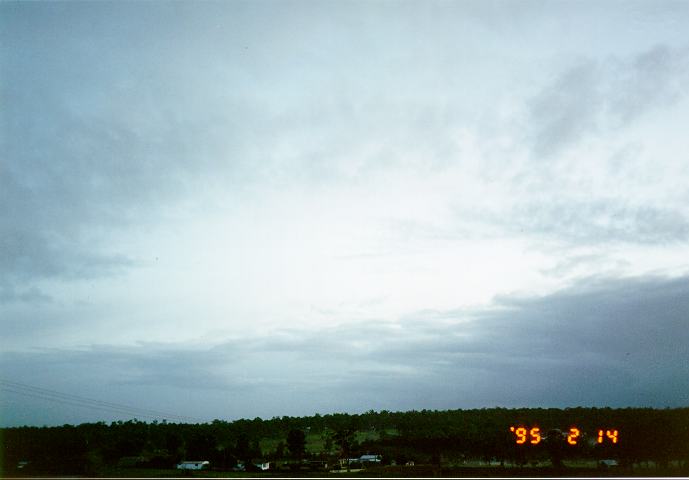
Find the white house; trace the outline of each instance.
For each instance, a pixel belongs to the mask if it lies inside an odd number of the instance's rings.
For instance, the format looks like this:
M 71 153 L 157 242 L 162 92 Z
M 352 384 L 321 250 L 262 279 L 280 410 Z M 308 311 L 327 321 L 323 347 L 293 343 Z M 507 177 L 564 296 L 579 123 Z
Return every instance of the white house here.
M 380 463 L 382 459 L 383 458 L 379 455 L 375 455 L 367 454 L 366 455 L 362 455 L 358 460 L 362 463 Z
M 177 464 L 176 468 L 182 470 L 199 470 L 206 469 L 210 467 L 210 461 L 202 461 L 182 461 L 181 463 Z

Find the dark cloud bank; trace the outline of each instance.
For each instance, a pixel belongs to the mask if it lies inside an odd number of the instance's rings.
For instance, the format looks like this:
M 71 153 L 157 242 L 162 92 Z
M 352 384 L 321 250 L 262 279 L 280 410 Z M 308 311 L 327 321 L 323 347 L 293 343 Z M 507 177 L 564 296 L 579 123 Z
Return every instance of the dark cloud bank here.
M 689 404 L 689 277 L 672 278 L 648 277 L 623 279 L 592 278 L 549 296 L 524 298 L 506 297 L 498 299 L 494 309 L 479 311 L 420 312 L 396 324 L 375 322 L 305 331 L 287 330 L 231 340 L 212 346 L 145 344 L 130 347 L 95 345 L 79 349 L 2 353 L 4 376 L 38 384 L 73 385 L 72 392 L 95 396 L 106 391 L 121 402 L 206 418 L 228 418 L 374 409 L 453 408 L 489 406 L 680 406 Z M 12 403 L 3 416 L 5 423 L 21 422 L 24 414 Z M 53 405 L 44 420 L 60 422 L 62 412 Z M 94 419 L 85 413 L 80 420 Z

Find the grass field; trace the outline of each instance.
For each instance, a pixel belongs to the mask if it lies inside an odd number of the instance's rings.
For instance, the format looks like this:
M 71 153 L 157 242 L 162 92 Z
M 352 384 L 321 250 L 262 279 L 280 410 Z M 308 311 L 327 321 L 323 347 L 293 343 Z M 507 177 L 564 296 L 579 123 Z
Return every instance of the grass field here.
M 320 433 L 306 433 L 306 449 L 307 453 L 319 454 L 325 451 L 326 440 L 324 435 Z M 277 437 L 279 438 L 262 438 L 259 443 L 261 449 L 264 454 L 275 451 L 280 442 L 285 442 L 285 438 Z M 381 435 L 379 431 L 373 430 L 366 431 L 356 431 L 354 439 L 357 443 L 361 443 L 365 441 L 371 441 L 378 440 Z M 398 431 L 394 429 L 386 429 L 384 434 L 392 436 L 398 435 Z M 337 453 L 337 448 L 334 443 L 330 453 Z
M 677 469 L 660 470 L 653 468 L 615 469 L 601 470 L 582 465 L 557 470 L 549 466 L 529 467 L 510 467 L 486 466 L 440 467 L 432 465 L 419 465 L 412 467 L 376 467 L 371 469 L 334 472 L 299 472 L 295 476 L 304 477 L 331 477 L 335 478 L 350 477 L 452 477 L 456 478 L 467 477 L 572 477 L 616 477 L 623 476 L 646 477 L 686 477 L 687 472 Z M 219 478 L 238 478 L 295 477 L 293 472 L 258 472 L 254 473 L 225 471 L 188 471 L 184 472 L 173 469 L 114 468 L 102 472 L 101 476 L 107 478 Z

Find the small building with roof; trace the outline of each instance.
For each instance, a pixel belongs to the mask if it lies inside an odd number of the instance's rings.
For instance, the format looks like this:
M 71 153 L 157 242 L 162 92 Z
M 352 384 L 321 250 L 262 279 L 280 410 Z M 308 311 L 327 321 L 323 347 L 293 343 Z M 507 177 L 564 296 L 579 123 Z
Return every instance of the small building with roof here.
M 183 461 L 176 465 L 176 468 L 182 470 L 199 470 L 206 469 L 210 468 L 210 462 L 208 461 L 196 460 L 198 461 Z

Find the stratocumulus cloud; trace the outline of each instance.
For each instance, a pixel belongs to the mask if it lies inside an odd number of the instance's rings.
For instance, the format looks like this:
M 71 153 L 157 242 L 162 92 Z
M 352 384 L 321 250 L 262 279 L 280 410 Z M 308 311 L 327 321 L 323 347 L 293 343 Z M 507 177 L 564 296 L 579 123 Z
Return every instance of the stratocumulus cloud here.
M 365 399 L 374 409 L 413 408 L 421 392 L 428 392 L 428 406 L 436 408 L 476 407 L 487 405 L 515 406 L 529 404 L 564 406 L 586 405 L 679 406 L 689 401 L 685 366 L 689 360 L 687 319 L 689 314 L 689 279 L 650 278 L 619 279 L 591 278 L 553 295 L 526 298 L 501 297 L 492 309 L 476 311 L 420 312 L 396 323 L 370 322 L 313 330 L 292 329 L 206 343 L 167 344 L 143 343 L 133 346 L 94 345 L 78 348 L 3 354 L 4 373 L 42 384 L 88 385 L 93 394 L 104 392 L 125 399 L 132 395 L 144 399 L 146 391 L 167 391 L 161 410 L 188 411 L 196 417 L 268 416 L 272 399 L 282 398 L 288 414 L 364 409 L 358 402 Z M 64 412 L 58 408 L 42 417 L 45 422 L 57 421 Z M 209 397 L 208 405 L 192 405 L 188 398 Z M 141 405 L 154 410 L 160 399 L 142 400 Z
M 4 3 L 0 5 L 1 130 L 0 191 L 0 316 L 3 375 L 37 385 L 130 404 L 139 400 L 197 417 L 305 414 L 320 411 L 511 405 L 678 405 L 686 403 L 686 280 L 689 269 L 689 141 L 682 128 L 689 120 L 687 7 L 674 2 L 632 2 L 627 9 L 584 3 L 351 3 L 332 5 L 293 1 L 282 3 Z M 86 421 L 96 414 L 2 395 L 3 422 Z
M 572 143 L 585 140 L 590 136 L 622 129 L 645 113 L 681 100 L 686 93 L 682 86 L 689 78 L 689 50 L 685 47 L 672 49 L 664 45 L 658 45 L 629 58 L 607 58 L 602 61 L 581 61 L 557 77 L 531 100 L 529 111 L 533 132 L 533 148 L 538 155 L 548 155 Z

